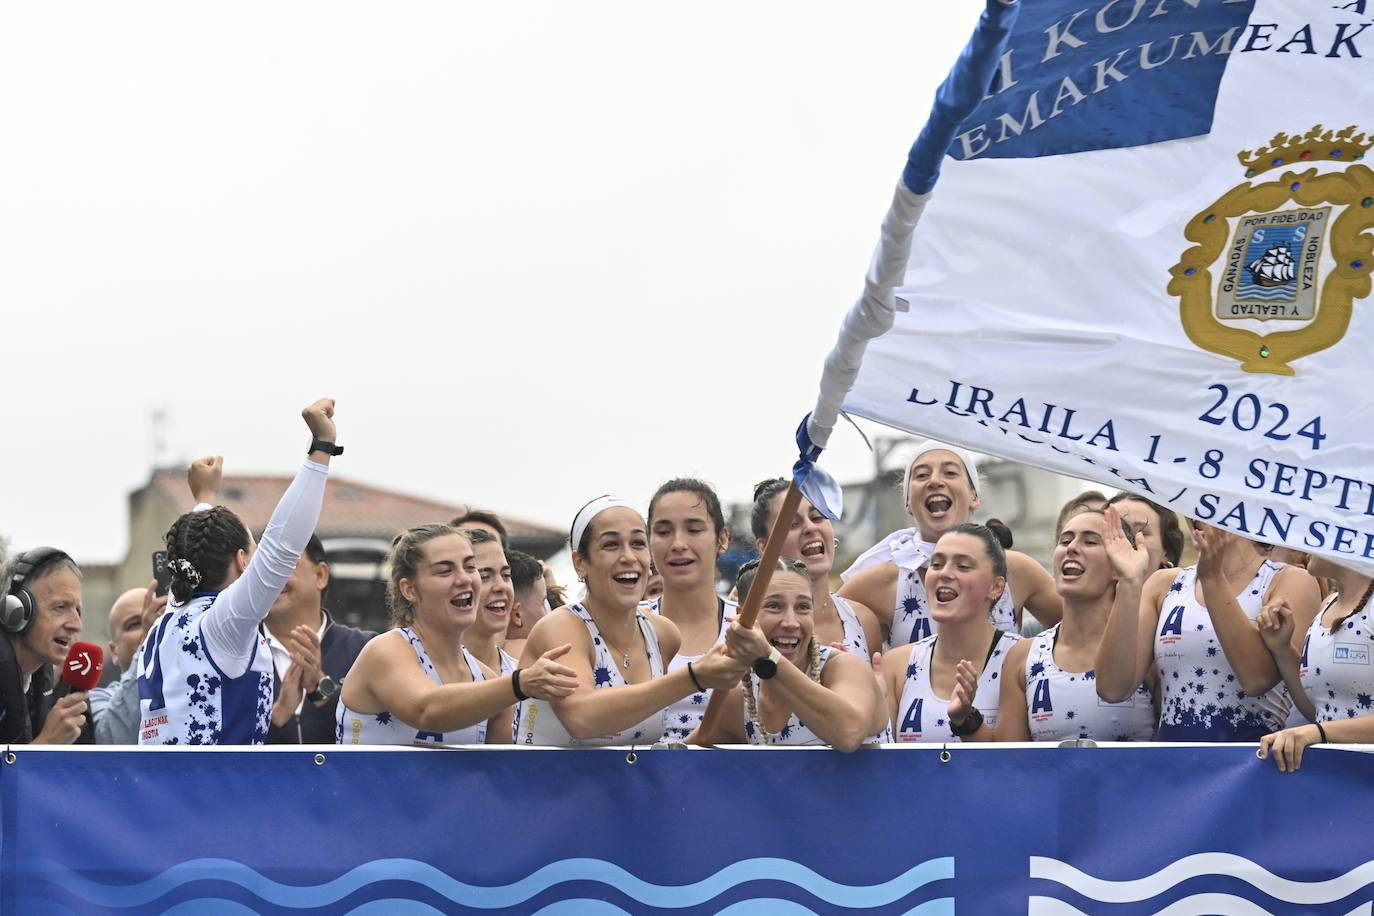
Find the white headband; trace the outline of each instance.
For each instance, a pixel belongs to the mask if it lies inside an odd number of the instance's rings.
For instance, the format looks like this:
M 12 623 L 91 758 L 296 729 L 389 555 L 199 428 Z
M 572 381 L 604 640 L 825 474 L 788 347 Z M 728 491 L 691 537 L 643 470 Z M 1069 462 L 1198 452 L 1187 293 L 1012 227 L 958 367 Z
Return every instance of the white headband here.
M 904 476 L 902 489 L 904 504 L 909 497 L 912 469 L 917 461 L 924 455 L 932 451 L 941 450 L 951 452 L 961 460 L 969 477 L 975 494 L 978 490 L 978 470 L 973 454 L 962 448 L 942 443 L 935 440 L 926 440 L 920 444 L 917 451 L 908 462 Z
M 859 556 L 850 567 L 840 575 L 843 582 L 866 569 L 883 562 L 892 562 L 902 569 L 917 569 L 927 561 L 934 546 L 922 541 L 918 527 L 910 527 L 892 533 Z M 972 454 L 964 449 L 932 440 L 924 440 L 907 464 L 903 482 L 903 501 L 909 500 L 911 472 L 915 464 L 923 455 L 936 450 L 943 450 L 953 453 L 963 462 L 976 494 L 978 486 L 977 466 Z
M 570 546 L 572 550 L 577 551 L 587 527 L 596 516 L 607 509 L 621 507 L 630 509 L 638 513 L 638 508 L 630 501 L 614 496 L 604 495 L 594 499 L 583 507 L 576 515 L 572 524 Z

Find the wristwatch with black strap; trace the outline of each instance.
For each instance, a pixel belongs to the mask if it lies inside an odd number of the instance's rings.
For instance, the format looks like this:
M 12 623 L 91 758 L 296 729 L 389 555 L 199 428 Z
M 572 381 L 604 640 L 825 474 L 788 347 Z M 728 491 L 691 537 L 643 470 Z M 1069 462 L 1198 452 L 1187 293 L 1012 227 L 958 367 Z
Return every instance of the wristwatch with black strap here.
M 317 704 L 325 701 L 334 696 L 340 689 L 338 683 L 327 674 L 323 674 L 317 684 L 315 689 L 306 694 L 306 698 L 311 702 Z
M 951 722 L 950 731 L 955 737 L 964 738 L 974 734 L 984 725 L 984 719 L 980 710 L 976 707 L 971 707 L 965 719 L 957 725 Z

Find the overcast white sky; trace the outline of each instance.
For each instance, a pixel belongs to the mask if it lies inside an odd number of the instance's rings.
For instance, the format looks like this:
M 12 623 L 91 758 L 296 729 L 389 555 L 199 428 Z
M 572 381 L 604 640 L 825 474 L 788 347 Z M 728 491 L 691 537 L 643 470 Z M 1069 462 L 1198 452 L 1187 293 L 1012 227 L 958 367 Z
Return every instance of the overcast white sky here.
M 641 500 L 670 475 L 703 475 L 728 499 L 746 499 L 755 480 L 786 472 L 795 456 L 791 432 L 813 402 L 822 359 L 857 292 L 907 149 L 983 4 L 976 2 L 646 2 L 404 3 L 312 2 L 178 3 L 9 3 L 0 8 L 0 262 L 5 430 L 0 448 L 0 530 L 18 548 L 52 542 L 93 563 L 124 556 L 128 492 L 146 482 L 153 457 L 150 411 L 166 407 L 168 460 L 222 452 L 229 472 L 291 472 L 308 440 L 298 409 L 321 394 L 337 397 L 343 476 L 562 525 L 586 499 L 608 490 Z M 867 474 L 872 459 L 854 431 L 841 426 L 824 463 L 842 479 Z

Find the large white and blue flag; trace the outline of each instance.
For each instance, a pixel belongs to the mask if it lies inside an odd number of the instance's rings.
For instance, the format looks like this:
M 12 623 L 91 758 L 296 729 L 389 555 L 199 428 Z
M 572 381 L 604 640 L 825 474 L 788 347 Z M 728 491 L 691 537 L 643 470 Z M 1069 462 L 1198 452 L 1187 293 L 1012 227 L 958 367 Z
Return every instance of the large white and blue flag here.
M 851 311 L 830 359 L 809 433 L 823 447 L 838 409 L 916 433 L 1137 492 L 1193 518 L 1261 540 L 1323 554 L 1374 574 L 1374 216 L 1374 171 L 1365 155 L 1374 143 L 1374 0 L 1038 0 L 1021 3 L 990 0 L 978 32 L 943 88 L 896 192 L 863 296 Z

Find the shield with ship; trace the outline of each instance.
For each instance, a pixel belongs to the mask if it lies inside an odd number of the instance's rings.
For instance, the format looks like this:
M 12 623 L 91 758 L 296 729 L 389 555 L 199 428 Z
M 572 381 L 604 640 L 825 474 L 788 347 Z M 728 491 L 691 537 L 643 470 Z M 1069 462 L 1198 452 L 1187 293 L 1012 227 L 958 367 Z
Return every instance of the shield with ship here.
M 1215 299 L 1215 317 L 1221 320 L 1248 318 L 1262 320 L 1311 321 L 1315 316 L 1316 298 L 1325 246 L 1325 230 L 1330 221 L 1331 207 L 1298 209 L 1247 215 L 1237 218 Z
M 1248 264 L 1246 269 L 1250 273 L 1252 284 L 1264 290 L 1276 287 L 1292 285 L 1296 277 L 1295 263 L 1290 248 L 1285 245 L 1277 245 L 1265 251 L 1264 255 Z
M 1303 136 L 1277 135 L 1267 148 L 1239 153 L 1247 181 L 1231 189 L 1189 221 L 1184 234 L 1193 243 L 1172 269 L 1168 292 L 1178 298 L 1182 324 L 1191 341 L 1203 349 L 1239 360 L 1243 371 L 1293 375 L 1292 361 L 1334 345 L 1346 334 L 1355 301 L 1370 294 L 1374 219 L 1374 171 L 1361 162 L 1374 140 L 1352 126 L 1336 133 L 1317 126 Z

